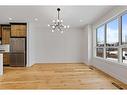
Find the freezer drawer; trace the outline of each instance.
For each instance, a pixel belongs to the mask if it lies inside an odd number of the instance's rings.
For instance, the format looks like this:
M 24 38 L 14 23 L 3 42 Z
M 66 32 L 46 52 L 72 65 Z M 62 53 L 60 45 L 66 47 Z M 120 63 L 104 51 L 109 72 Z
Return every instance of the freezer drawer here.
M 25 62 L 26 59 L 25 58 L 25 53 L 11 53 L 10 56 L 10 66 L 15 66 L 19 67 L 23 66 L 24 68 L 25 65 L 26 60 Z

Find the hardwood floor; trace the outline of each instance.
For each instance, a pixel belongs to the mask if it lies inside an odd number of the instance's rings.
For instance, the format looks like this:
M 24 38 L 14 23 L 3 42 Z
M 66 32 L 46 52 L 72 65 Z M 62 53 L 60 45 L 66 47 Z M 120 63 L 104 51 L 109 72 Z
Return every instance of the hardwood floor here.
M 85 64 L 73 63 L 71 64 L 36 64 L 31 67 L 27 68 L 23 67 L 4 67 L 4 74 L 1 78 L 0 76 L 0 89 L 115 89 L 122 88 L 126 89 L 127 87 L 127 85 L 124 84 L 106 74 L 94 68 L 90 68 L 86 65 Z

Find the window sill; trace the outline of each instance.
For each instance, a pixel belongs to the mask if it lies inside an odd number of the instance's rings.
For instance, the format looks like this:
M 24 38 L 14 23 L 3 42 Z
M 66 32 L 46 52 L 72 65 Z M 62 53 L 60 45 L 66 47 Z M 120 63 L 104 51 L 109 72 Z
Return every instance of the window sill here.
M 103 62 L 104 62 L 108 64 L 112 64 L 119 65 L 127 69 L 127 63 L 121 63 L 107 59 L 106 59 L 99 57 L 94 57 L 95 59 L 100 60 Z

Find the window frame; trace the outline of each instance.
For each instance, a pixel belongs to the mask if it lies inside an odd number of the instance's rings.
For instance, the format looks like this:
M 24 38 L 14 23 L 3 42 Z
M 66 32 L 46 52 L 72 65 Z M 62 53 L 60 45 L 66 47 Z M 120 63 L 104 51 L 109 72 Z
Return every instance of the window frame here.
M 106 27 L 105 32 L 105 43 L 106 47 L 118 47 L 120 45 L 119 42 L 119 19 L 120 18 L 116 17 L 112 19 L 106 23 L 105 22 Z M 118 19 L 118 46 L 107 46 L 107 36 L 106 38 L 107 34 L 107 24 L 117 19 Z
M 126 65 L 127 67 L 127 64 L 123 63 L 122 55 L 123 57 L 122 53 L 122 49 L 125 48 L 127 48 L 127 44 L 122 44 L 122 16 L 126 14 L 127 14 L 127 10 L 123 12 L 118 15 L 117 15 L 106 21 L 102 24 L 98 25 L 95 30 L 96 34 L 95 37 L 96 35 L 96 39 L 95 44 L 96 42 L 94 50 L 95 53 L 93 54 L 95 54 L 94 57 L 100 59 L 111 62 L 123 65 Z M 118 19 L 118 39 L 119 45 L 117 46 L 106 46 L 106 38 L 107 24 L 112 21 L 116 19 Z M 98 47 L 97 44 L 97 29 L 102 26 L 104 25 L 105 28 L 104 33 L 105 31 L 104 35 L 105 33 L 104 38 L 104 46 L 102 47 Z M 118 61 L 117 62 L 112 60 L 107 59 L 106 56 L 106 48 L 117 48 L 118 50 Z M 102 57 L 96 56 L 96 49 L 99 48 L 103 48 L 104 50 L 103 49 L 104 53 L 104 57 Z
M 115 62 L 119 62 L 119 48 L 115 47 L 113 48 L 116 49 L 117 49 L 118 55 L 118 61 L 112 60 L 110 61 Z M 107 58 L 107 50 L 109 47 L 104 48 L 106 49 L 106 60 L 111 60 Z M 112 48 L 111 46 L 110 48 Z
M 98 45 L 97 47 L 97 40 L 98 42 L 97 37 L 97 32 L 98 28 L 103 27 L 104 25 L 104 46 L 100 46 L 100 47 L 104 47 L 105 46 L 105 25 L 104 24 L 96 28 L 96 47 L 100 48 L 99 47 Z
M 96 48 L 96 56 L 100 58 L 104 58 L 104 47 L 98 47 L 100 48 Z M 103 49 L 103 57 L 97 56 L 97 49 Z
M 122 48 L 122 58 L 123 58 L 123 49 L 125 49 L 125 48 Z M 127 64 L 127 63 L 125 63 L 123 62 L 123 59 L 122 59 L 122 63 Z M 127 47 L 126 47 L 127 48 Z
M 124 14 L 121 14 L 120 18 L 121 20 L 120 24 L 121 22 L 121 45 L 125 46 L 126 45 L 127 45 L 127 44 L 124 44 L 123 45 L 122 38 L 122 33 L 123 35 L 122 30 L 122 16 L 126 15 L 127 13 L 127 11 L 123 13 Z

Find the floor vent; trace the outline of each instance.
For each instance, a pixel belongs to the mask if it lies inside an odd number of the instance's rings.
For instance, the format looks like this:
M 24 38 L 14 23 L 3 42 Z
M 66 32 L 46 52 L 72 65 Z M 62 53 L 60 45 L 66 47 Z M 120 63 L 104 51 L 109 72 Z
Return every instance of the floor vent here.
M 123 90 L 121 89 L 124 89 L 117 84 L 113 82 L 112 83 L 113 85 L 119 89 Z

